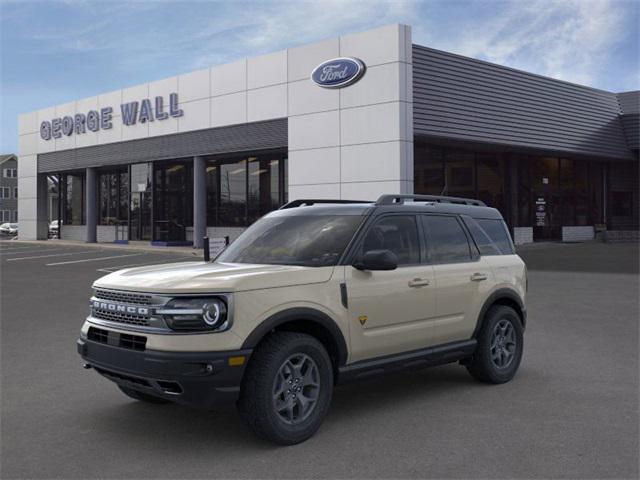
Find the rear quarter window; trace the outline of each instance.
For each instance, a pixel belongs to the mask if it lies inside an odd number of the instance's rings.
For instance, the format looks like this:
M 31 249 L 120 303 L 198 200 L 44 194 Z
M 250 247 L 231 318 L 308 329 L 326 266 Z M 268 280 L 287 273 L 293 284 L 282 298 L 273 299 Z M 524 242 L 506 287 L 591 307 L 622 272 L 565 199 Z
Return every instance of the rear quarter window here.
M 497 253 L 484 253 L 478 243 L 478 247 L 481 249 L 481 254 L 489 255 L 490 254 L 497 255 L 495 254 L 509 255 L 515 253 L 512 241 L 507 228 L 503 220 L 491 219 L 476 219 L 477 224 L 491 241 L 493 245 L 498 251 Z M 492 250 L 494 248 L 489 247 L 488 250 Z M 472 233 L 475 240 L 475 234 Z

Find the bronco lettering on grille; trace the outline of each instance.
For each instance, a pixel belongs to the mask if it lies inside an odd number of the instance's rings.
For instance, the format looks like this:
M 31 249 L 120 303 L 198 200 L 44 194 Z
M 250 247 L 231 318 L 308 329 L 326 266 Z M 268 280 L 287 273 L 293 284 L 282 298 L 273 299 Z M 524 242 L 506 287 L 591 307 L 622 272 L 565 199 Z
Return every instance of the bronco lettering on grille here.
M 123 313 L 136 315 L 145 316 L 149 315 L 149 309 L 146 307 L 140 307 L 125 305 L 118 304 L 96 300 L 92 302 L 93 307 L 99 310 L 104 310 L 119 313 Z

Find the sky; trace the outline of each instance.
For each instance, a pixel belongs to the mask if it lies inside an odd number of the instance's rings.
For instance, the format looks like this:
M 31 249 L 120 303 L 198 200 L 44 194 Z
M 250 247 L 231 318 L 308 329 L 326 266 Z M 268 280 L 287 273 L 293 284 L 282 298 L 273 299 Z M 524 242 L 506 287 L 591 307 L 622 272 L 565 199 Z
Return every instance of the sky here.
M 235 60 L 396 22 L 412 25 L 414 43 L 452 52 L 572 82 L 617 92 L 640 89 L 640 0 L 475 0 L 389 1 L 368 0 L 263 1 L 257 2 L 198 0 L 171 1 L 165 0 L 0 0 L 0 153 L 17 153 L 17 118 L 19 114 Z

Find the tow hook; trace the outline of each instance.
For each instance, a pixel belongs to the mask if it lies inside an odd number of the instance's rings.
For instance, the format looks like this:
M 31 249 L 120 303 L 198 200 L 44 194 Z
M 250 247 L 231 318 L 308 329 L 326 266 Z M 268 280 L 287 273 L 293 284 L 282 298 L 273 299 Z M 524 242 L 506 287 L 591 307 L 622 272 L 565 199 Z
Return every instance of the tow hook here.
M 83 366 L 84 369 L 90 369 L 93 367 L 90 364 L 86 363 L 84 363 Z

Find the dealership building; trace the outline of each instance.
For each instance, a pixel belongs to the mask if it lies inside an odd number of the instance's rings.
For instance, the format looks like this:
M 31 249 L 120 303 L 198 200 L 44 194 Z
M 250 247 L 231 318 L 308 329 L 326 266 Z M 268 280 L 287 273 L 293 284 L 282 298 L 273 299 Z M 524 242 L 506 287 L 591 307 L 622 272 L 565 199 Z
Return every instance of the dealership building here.
M 234 237 L 259 217 L 290 200 L 303 198 L 375 200 L 382 193 L 415 193 L 477 198 L 501 211 L 518 244 L 543 240 L 581 241 L 603 236 L 637 236 L 639 217 L 640 92 L 615 93 L 561 81 L 413 44 L 410 26 L 394 24 L 139 85 L 19 115 L 19 238 L 47 239 L 49 221 L 61 219 L 60 238 L 91 242 L 146 241 L 161 245 L 200 244 L 202 237 Z

